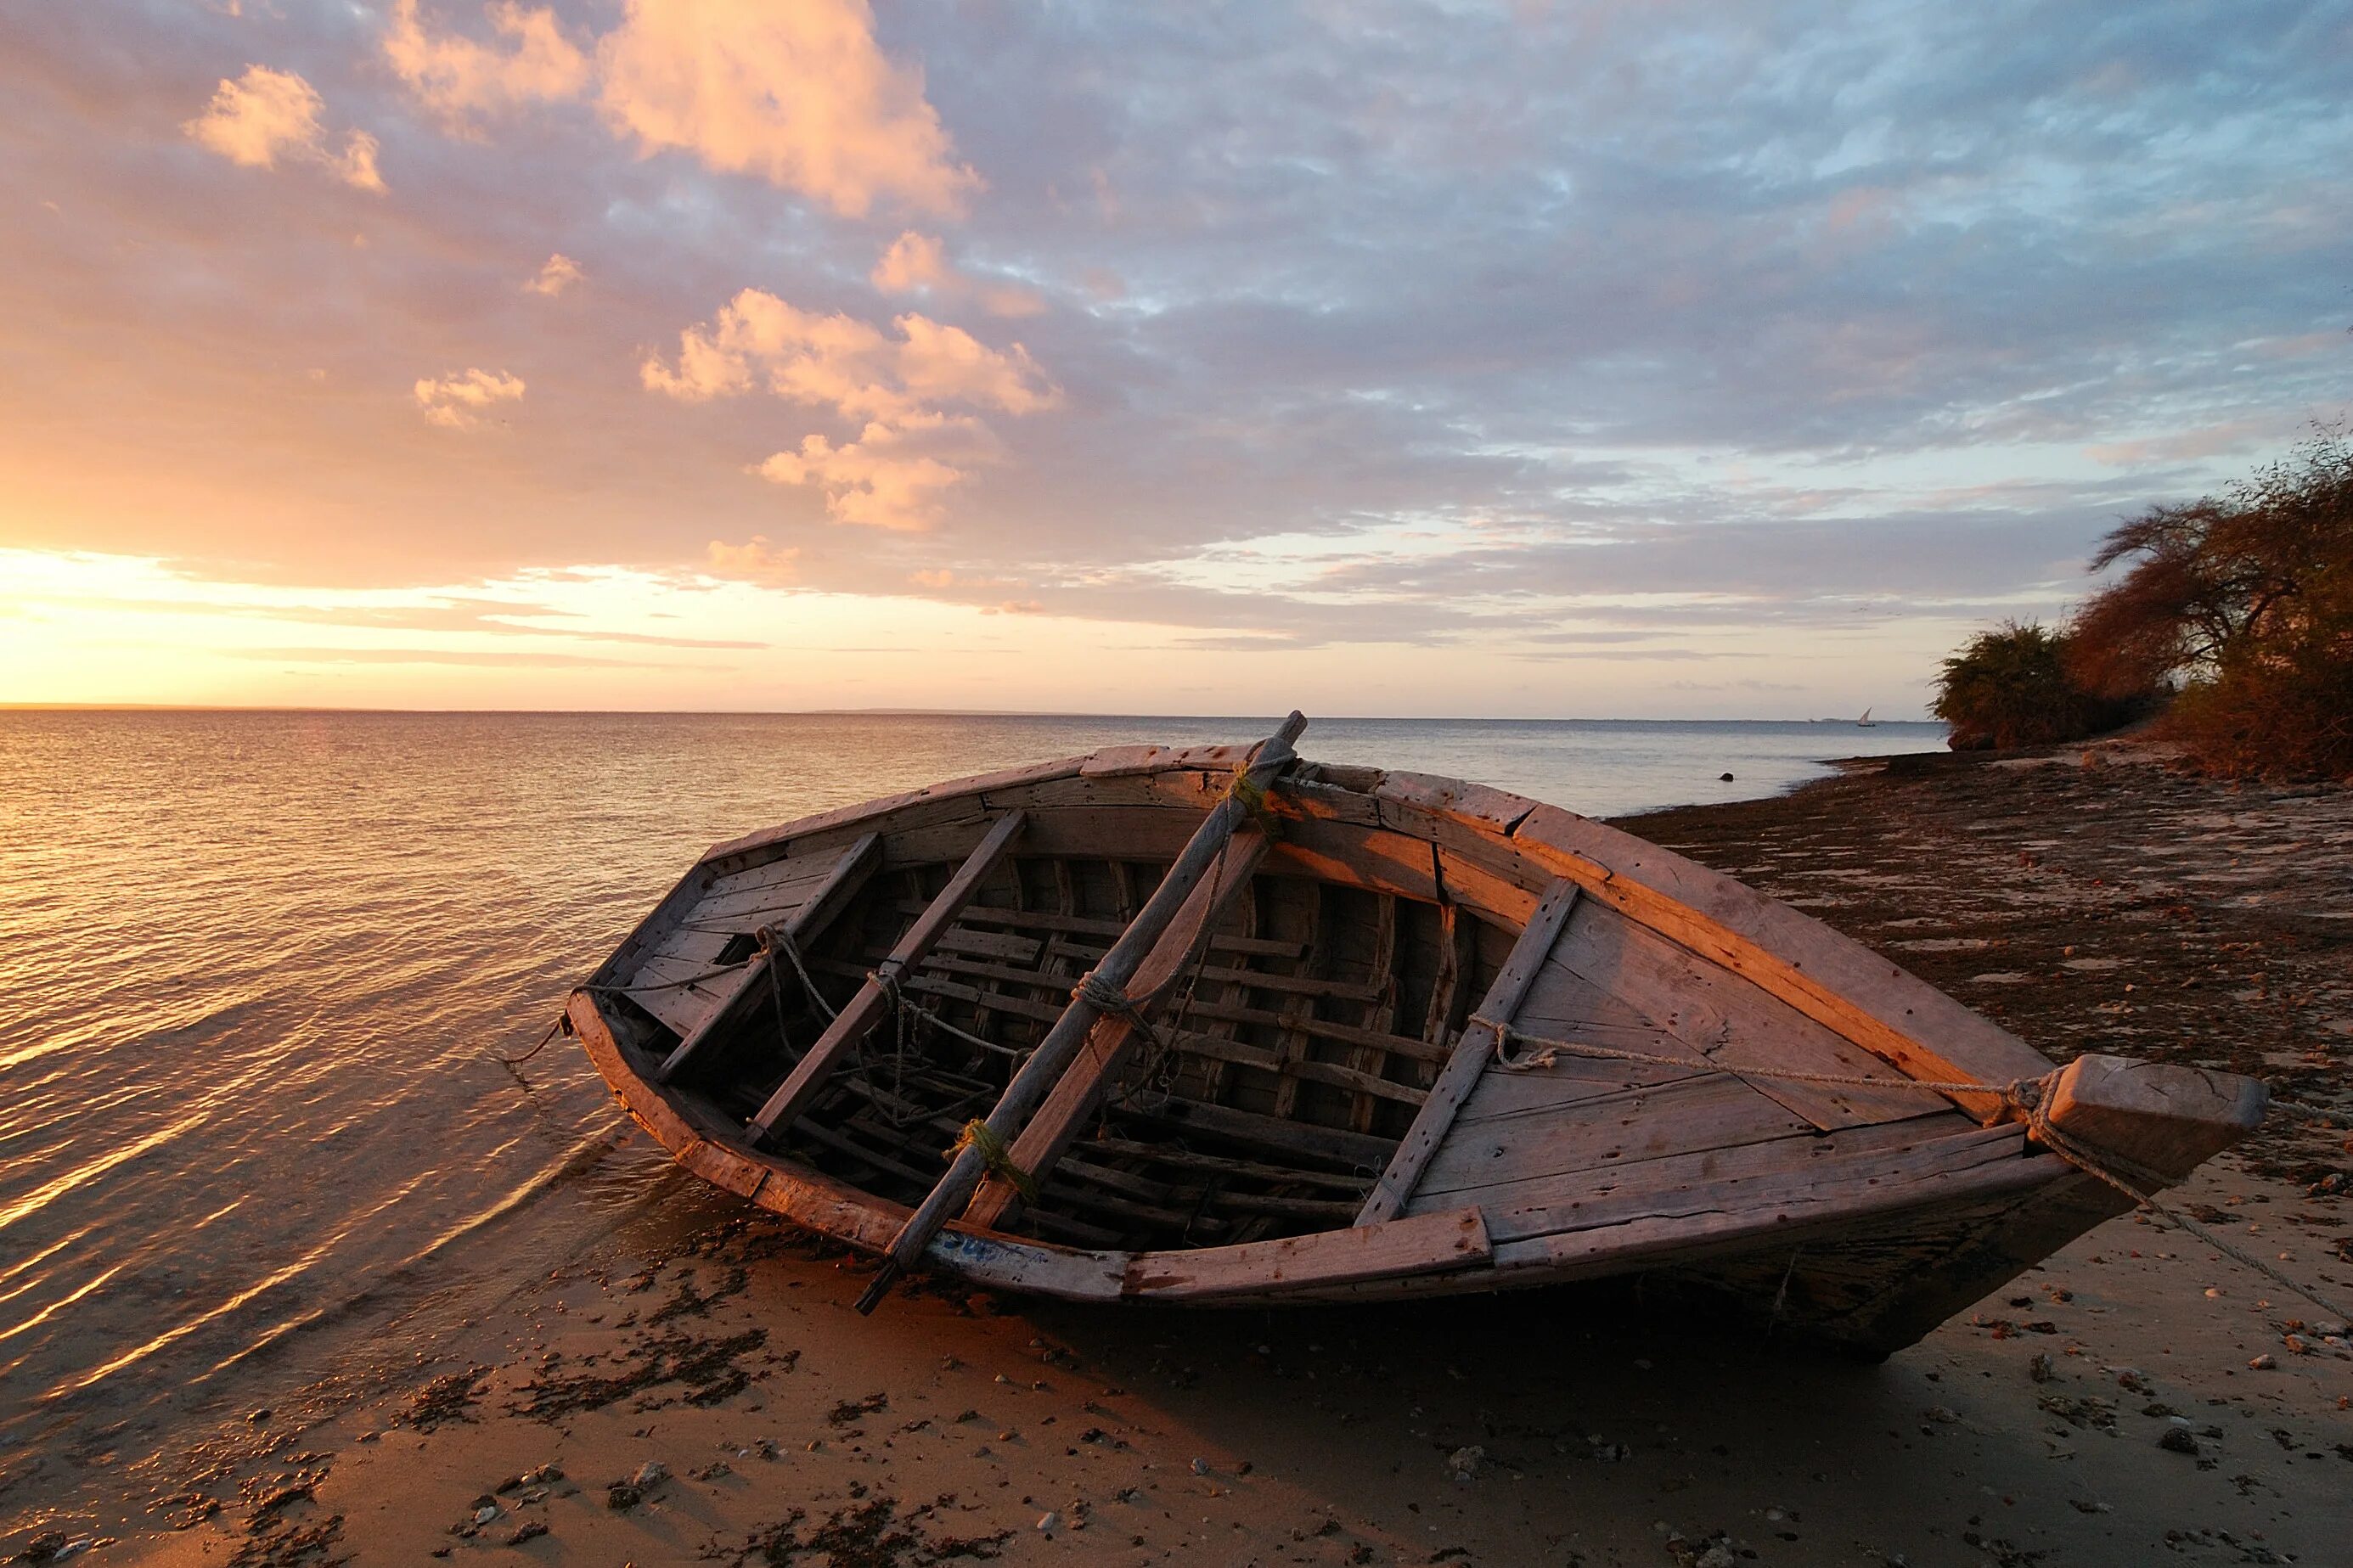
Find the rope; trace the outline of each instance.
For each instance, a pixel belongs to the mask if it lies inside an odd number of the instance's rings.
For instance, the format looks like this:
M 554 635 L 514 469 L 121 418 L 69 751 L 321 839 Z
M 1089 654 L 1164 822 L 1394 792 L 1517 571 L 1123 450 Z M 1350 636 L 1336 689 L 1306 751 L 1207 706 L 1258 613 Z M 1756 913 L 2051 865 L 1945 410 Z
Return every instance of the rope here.
M 1013 1163 L 1008 1146 L 983 1120 L 976 1118 L 966 1121 L 955 1143 L 944 1152 L 952 1163 L 968 1148 L 976 1151 L 989 1173 L 1012 1184 L 1026 1202 L 1036 1203 L 1039 1188 L 1034 1176 Z
M 1880 1088 L 1908 1088 L 1944 1094 L 1993 1094 L 2022 1121 L 2036 1141 L 2068 1163 L 2119 1192 L 2137 1206 L 2339 1319 L 2353 1318 L 2353 1311 L 2265 1261 L 2229 1243 L 2193 1218 L 2158 1200 L 2150 1190 L 2168 1184 L 2163 1173 L 2078 1140 L 2051 1122 L 2046 1104 L 2060 1075 L 2057 1069 L 2040 1078 L 2017 1079 L 2002 1085 L 1887 1079 L 1730 1065 L 1535 1036 L 1476 1013 L 1468 1022 L 1492 1030 L 1501 1044 L 1521 1043 L 1537 1047 L 1525 1057 L 1496 1058 L 1501 1070 L 1525 1073 L 1553 1065 L 1562 1054 L 1685 1068 L 1697 1066 L 1745 1079 Z
M 706 971 L 675 981 L 624 985 L 590 984 L 581 988 L 596 993 L 626 995 L 692 987 L 740 969 L 758 956 L 718 965 Z
M 810 1003 L 831 1023 L 837 1016 L 836 1010 L 829 1005 L 811 977 L 788 928 L 764 925 L 754 933 L 761 947 L 761 953 L 773 969 L 776 955 L 780 952 L 785 955 L 801 982 Z M 781 988 L 772 984 L 772 995 Z
M 499 1057 L 501 1064 L 512 1068 L 527 1062 L 538 1054 L 565 1026 L 568 1020 L 565 1015 L 560 1013 L 538 1042 L 521 1056 L 513 1058 Z

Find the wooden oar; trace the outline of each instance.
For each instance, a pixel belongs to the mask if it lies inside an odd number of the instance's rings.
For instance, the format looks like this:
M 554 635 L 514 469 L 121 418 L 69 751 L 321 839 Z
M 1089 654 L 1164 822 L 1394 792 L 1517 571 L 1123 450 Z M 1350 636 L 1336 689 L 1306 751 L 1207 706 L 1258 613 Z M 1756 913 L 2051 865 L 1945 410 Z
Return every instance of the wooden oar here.
M 1014 1076 L 994 1110 L 958 1144 L 949 1169 L 892 1241 L 881 1268 L 856 1306 L 870 1314 L 950 1218 L 961 1212 L 989 1169 L 988 1149 L 997 1150 L 999 1160 L 1059 1081 L 1106 1009 L 1093 996 L 1121 994 L 1252 808 L 1248 802 L 1297 760 L 1293 745 L 1307 725 L 1304 716 L 1294 710 L 1273 736 L 1261 742 L 1229 793 L 1208 814 L 1142 910 L 1103 957 L 1046 1036 Z

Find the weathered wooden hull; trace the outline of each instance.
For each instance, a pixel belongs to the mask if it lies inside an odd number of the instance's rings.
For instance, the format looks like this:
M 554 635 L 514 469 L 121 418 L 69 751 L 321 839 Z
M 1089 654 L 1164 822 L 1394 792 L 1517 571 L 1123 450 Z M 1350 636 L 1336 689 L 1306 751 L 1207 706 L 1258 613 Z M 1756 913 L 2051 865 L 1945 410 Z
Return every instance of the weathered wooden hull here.
M 1994 1025 L 1818 922 L 1673 854 L 1561 810 L 1450 779 L 1303 765 L 1186 901 L 1199 931 L 1164 939 L 1149 1031 L 1107 1015 L 962 1214 L 922 1249 L 923 1266 L 985 1286 L 1076 1300 L 1255 1305 L 1494 1290 L 1641 1272 L 1746 1301 L 1797 1331 L 1892 1350 L 2126 1205 L 2121 1196 L 2036 1145 L 1998 1086 L 2050 1074 L 2051 1063 Z M 982 1116 L 1227 793 L 1239 750 L 1124 748 L 835 811 L 715 847 L 571 999 L 569 1023 L 632 1117 L 695 1173 L 797 1224 L 877 1254 L 899 1237 L 965 1121 Z M 2119 1066 L 2065 1111 L 2169 1180 L 2254 1124 L 2262 1093 L 2244 1080 Z M 1499 1059 L 1481 1018 L 1506 1001 L 1525 1033 L 1671 1059 L 1646 1063 L 1560 1052 L 1547 1066 Z M 1993 1087 L 1931 1092 L 1914 1080 Z

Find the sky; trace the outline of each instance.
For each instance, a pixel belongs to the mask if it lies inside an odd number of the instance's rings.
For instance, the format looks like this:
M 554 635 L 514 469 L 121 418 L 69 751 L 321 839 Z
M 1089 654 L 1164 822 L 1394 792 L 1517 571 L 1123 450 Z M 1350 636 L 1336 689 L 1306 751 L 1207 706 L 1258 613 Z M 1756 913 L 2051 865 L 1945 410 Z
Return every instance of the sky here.
M 1192 4 L 866 0 L 0 0 L 0 701 L 750 710 L 866 708 L 1505 716 L 1795 717 L 1920 714 L 1939 658 L 1985 624 L 2063 614 L 2098 536 L 2145 506 L 2209 492 L 2348 413 L 2353 384 L 2353 13 L 2340 4 Z

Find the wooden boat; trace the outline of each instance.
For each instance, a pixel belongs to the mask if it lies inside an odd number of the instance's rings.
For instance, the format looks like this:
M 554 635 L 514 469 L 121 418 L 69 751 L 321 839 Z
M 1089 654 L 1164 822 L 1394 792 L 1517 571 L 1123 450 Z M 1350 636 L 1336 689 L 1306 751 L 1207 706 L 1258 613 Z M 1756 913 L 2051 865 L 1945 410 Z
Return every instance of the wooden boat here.
M 1907 1342 L 2131 1202 L 2052 1146 L 2147 1188 L 2177 1180 L 2262 1120 L 2263 1086 L 2236 1077 L 2087 1055 L 2063 1070 L 1994 1024 L 1815 921 L 1672 853 L 1567 811 L 1453 779 L 1298 761 L 1299 716 L 1260 747 L 1130 747 L 954 782 L 804 819 L 713 847 L 569 1000 L 567 1022 L 632 1117 L 702 1178 L 884 1260 L 866 1309 L 910 1266 L 997 1289 L 1075 1300 L 1248 1306 L 1487 1291 L 1623 1274 L 1746 1305 L 1786 1328 L 1883 1354 Z

